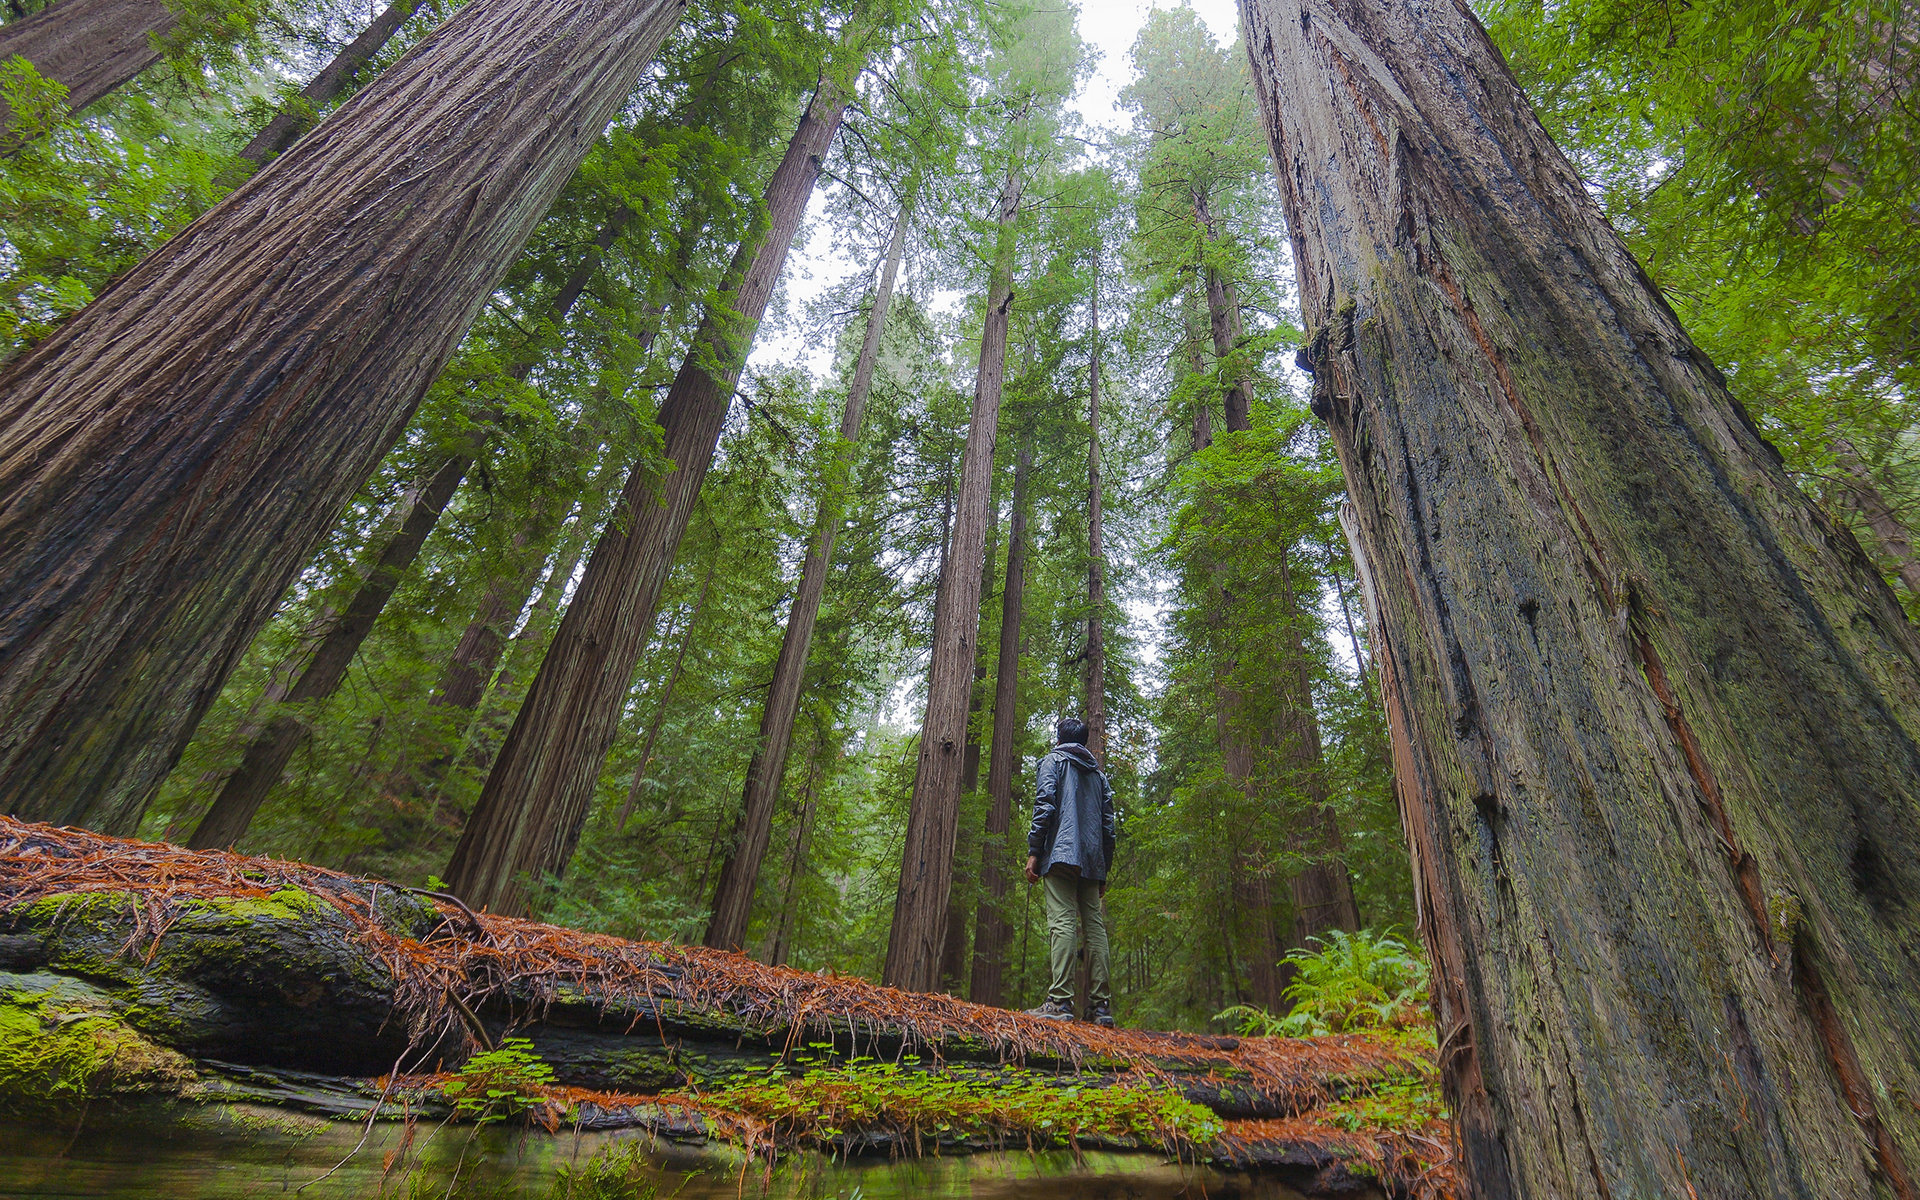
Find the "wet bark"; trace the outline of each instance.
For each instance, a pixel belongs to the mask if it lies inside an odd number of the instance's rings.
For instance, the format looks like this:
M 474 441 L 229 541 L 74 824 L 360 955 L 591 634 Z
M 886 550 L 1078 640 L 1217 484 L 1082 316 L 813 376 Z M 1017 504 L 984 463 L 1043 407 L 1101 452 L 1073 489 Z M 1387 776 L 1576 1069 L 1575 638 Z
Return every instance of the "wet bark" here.
M 943 947 L 958 824 L 961 766 L 979 622 L 980 573 L 972 568 L 984 556 L 996 433 L 1002 397 L 1009 317 L 1012 305 L 1012 229 L 1018 214 L 1022 183 L 1019 173 L 1010 172 L 997 200 L 998 239 L 984 320 L 973 408 L 961 468 L 951 552 L 937 591 L 926 709 L 904 844 L 901 875 L 883 973 L 886 985 L 916 991 L 934 991 Z
M 743 944 L 755 886 L 771 834 L 772 820 L 801 697 L 809 648 L 831 565 L 834 542 L 844 518 L 848 482 L 877 365 L 880 343 L 903 251 L 907 222 L 904 207 L 896 217 L 843 412 L 838 444 L 823 483 L 809 548 L 791 606 L 760 726 L 757 747 L 748 765 L 732 846 L 721 867 L 704 944 L 721 949 L 738 949 Z
M 335 693 L 345 678 L 347 669 L 382 612 L 408 574 L 491 430 L 492 419 L 485 419 L 473 437 L 469 451 L 447 459 L 424 486 L 405 523 L 386 546 L 377 563 L 320 643 L 284 701 L 318 707 Z M 253 740 L 187 844 L 194 848 L 229 847 L 239 840 L 311 730 L 304 716 L 283 712 L 270 719 Z M 604 253 L 631 220 L 631 210 L 623 207 L 597 235 L 590 253 L 567 280 L 551 310 L 553 321 L 564 320 Z M 535 358 L 524 354 L 507 372 L 518 382 L 531 374 Z M 470 655 L 483 652 L 485 646 L 470 646 L 464 636 L 453 661 L 458 667 L 463 649 Z
M 1100 427 L 1101 356 L 1099 310 L 1099 272 L 1097 260 L 1094 287 L 1090 299 L 1091 345 L 1089 367 L 1089 392 L 1088 522 L 1089 544 L 1088 589 L 1089 606 L 1086 659 L 1086 722 L 1088 726 L 1088 749 L 1104 763 L 1106 751 L 1105 658 L 1104 639 L 1105 569 Z
M 417 9 L 420 0 L 393 0 L 356 38 L 345 46 L 298 94 L 298 102 L 284 107 L 239 150 L 238 157 L 259 166 L 280 154 L 318 121 L 318 110 L 333 101 L 355 78 L 368 61 L 380 52 Z
M 76 113 L 115 91 L 163 57 L 155 43 L 174 29 L 179 18 L 164 0 L 63 0 L 31 15 L 0 26 L 0 63 L 19 55 L 31 63 L 41 76 L 66 88 L 66 109 Z M 9 128 L 16 114 L 0 99 L 0 153 L 10 154 L 47 132 L 47 128 L 16 130 Z
M 1920 1112 L 1899 1098 L 1920 1094 L 1920 754 L 1920 648 L 1895 599 L 1854 540 L 1805 497 L 1608 225 L 1464 6 L 1245 0 L 1249 52 L 1299 270 L 1315 401 L 1343 463 L 1380 612 L 1372 631 L 1434 975 L 1442 1070 L 1475 1196 L 1913 1196 Z
M 766 190 L 766 213 L 739 248 L 724 280 L 721 307 L 709 311 L 660 411 L 665 456 L 677 465 L 663 480 L 648 468 L 634 470 L 499 755 L 446 873 L 451 886 L 471 903 L 510 913 L 525 909 L 522 876 L 561 873 L 573 852 L 599 773 L 618 730 L 620 710 L 698 491 L 711 461 L 741 369 L 828 150 L 840 126 L 849 94 L 840 84 L 823 79 Z
M 1006 910 L 1014 863 L 1025 855 L 1017 851 L 1010 837 L 1013 808 L 1012 792 L 1017 752 L 1019 663 L 1024 604 L 1027 539 L 1027 496 L 1033 457 L 1031 433 L 1023 437 L 1016 455 L 1006 571 L 1002 589 L 1002 606 L 988 770 L 989 809 L 985 824 L 981 864 L 982 893 L 976 914 L 970 1000 L 996 1006 L 1003 1004 L 1006 951 L 1010 933 Z
M 0 375 L 0 810 L 123 831 L 131 827 L 245 648 L 343 507 L 397 437 L 487 295 L 637 79 L 681 9 L 669 0 L 475 0 L 287 153 L 149 257 Z

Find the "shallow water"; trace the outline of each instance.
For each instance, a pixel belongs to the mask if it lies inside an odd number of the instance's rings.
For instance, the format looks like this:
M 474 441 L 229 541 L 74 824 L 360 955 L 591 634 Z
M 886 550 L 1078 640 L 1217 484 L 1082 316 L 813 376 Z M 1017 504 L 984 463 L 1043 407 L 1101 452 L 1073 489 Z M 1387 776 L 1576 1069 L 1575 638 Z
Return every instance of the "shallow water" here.
M 285 1195 L 310 1200 L 391 1196 L 399 1200 L 666 1200 L 1020 1200 L 1029 1196 L 1075 1200 L 1301 1200 L 1299 1194 L 1273 1181 L 1167 1162 L 1147 1154 L 1002 1152 L 889 1162 L 880 1159 L 837 1162 L 814 1154 L 790 1156 L 772 1170 L 724 1148 L 676 1146 L 636 1131 L 579 1133 L 379 1121 L 371 1127 L 243 1103 L 91 1112 L 82 1123 L 0 1121 L 0 1196 L 25 1198 L 86 1197 L 104 1200 L 220 1200 Z

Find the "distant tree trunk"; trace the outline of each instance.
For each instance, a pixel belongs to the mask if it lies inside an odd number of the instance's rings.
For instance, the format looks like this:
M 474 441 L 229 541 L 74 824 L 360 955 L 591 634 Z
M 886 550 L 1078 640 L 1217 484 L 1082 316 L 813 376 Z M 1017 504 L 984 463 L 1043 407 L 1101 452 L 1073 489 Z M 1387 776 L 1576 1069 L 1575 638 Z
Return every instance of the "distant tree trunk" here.
M 0 26 L 0 64 L 19 56 L 30 62 L 42 77 L 66 88 L 66 109 L 76 113 L 115 91 L 163 57 L 157 43 L 175 28 L 179 16 L 165 0 L 63 0 L 38 12 Z M 44 128 L 14 131 L 10 127 L 16 114 L 0 99 L 0 151 L 9 154 L 48 131 Z
M 1212 342 L 1219 365 L 1226 423 L 1229 429 L 1249 428 L 1252 393 L 1252 377 L 1244 364 L 1233 357 L 1243 337 L 1243 326 L 1236 286 L 1216 264 L 1206 263 L 1201 267 L 1207 301 Z M 1205 190 L 1195 188 L 1192 193 L 1195 214 L 1208 244 L 1222 242 Z
M 1203 375 L 1205 368 L 1202 345 L 1203 335 L 1199 329 L 1199 320 L 1192 292 L 1183 292 L 1183 315 L 1185 322 L 1185 349 L 1187 356 L 1187 368 L 1190 375 Z M 1197 453 L 1210 447 L 1212 443 L 1212 422 L 1211 407 L 1203 390 L 1198 392 L 1190 426 L 1190 444 L 1192 452 Z
M 431 533 L 479 452 L 493 422 L 484 419 L 469 450 L 446 460 L 423 489 L 406 521 L 318 647 L 285 701 L 318 707 L 333 695 L 345 679 L 346 670 L 392 596 L 410 572 Z M 221 848 L 235 845 L 309 733 L 308 714 L 276 716 L 257 734 L 188 843 L 190 849 Z M 593 249 L 567 282 L 553 308 L 553 320 L 563 320 L 604 253 L 630 220 L 631 210 L 623 208 L 596 237 Z M 535 363 L 532 355 L 523 355 L 507 372 L 515 381 L 525 380 Z
M 981 868 L 982 894 L 977 910 L 970 1000 L 996 1006 L 1003 1003 L 1005 987 L 1005 956 L 1010 932 L 1005 909 L 1011 880 L 1009 869 L 1018 856 L 1009 838 L 1013 809 L 1012 792 L 1018 728 L 1018 665 L 1023 617 L 1027 524 L 1026 503 L 1032 463 L 1032 439 L 1029 432 L 1017 449 L 996 674 L 988 782 L 990 807 L 985 824 Z
M 449 884 L 470 903 L 509 914 L 525 911 L 521 876 L 561 873 L 573 851 L 601 768 L 618 730 L 620 711 L 692 507 L 713 456 L 738 377 L 847 104 L 848 90 L 824 77 L 766 190 L 766 212 L 741 244 L 723 282 L 721 305 L 708 312 L 660 411 L 665 456 L 676 465 L 663 481 L 648 468 L 635 469 L 503 746 L 447 871 Z
M 636 81 L 681 10 L 673 0 L 474 0 L 295 147 L 158 250 L 0 374 L 0 812 L 127 832 L 303 562 L 401 431 L 487 295 Z
M 1086 659 L 1086 721 L 1089 728 L 1088 747 L 1095 757 L 1105 762 L 1107 731 L 1106 727 L 1104 630 L 1105 564 L 1103 533 L 1103 488 L 1101 474 L 1100 412 L 1101 358 L 1098 294 L 1099 286 L 1099 265 L 1096 259 L 1095 281 L 1090 303 L 1092 340 L 1089 364 L 1089 402 L 1088 515 L 1089 551 L 1088 584 L 1089 606 Z
M 1244 29 L 1299 276 L 1314 401 L 1341 458 L 1382 611 L 1372 631 L 1432 964 L 1442 1077 L 1474 1196 L 1914 1197 L 1920 1097 L 1920 904 L 1920 639 L 1859 545 L 1802 493 L 1602 216 L 1466 7 L 1340 0 L 1244 0 Z
M 663 729 L 671 700 L 683 673 L 698 622 L 704 610 L 720 559 L 717 553 L 710 563 L 680 636 L 680 643 L 673 663 L 663 682 L 653 717 L 642 744 L 638 762 L 626 797 L 616 817 L 615 825 L 617 832 L 624 830 L 643 792 L 659 735 Z
M 958 823 L 961 757 L 966 737 L 966 717 L 979 622 L 980 576 L 971 566 L 982 560 L 988 526 L 994 443 L 1002 397 L 1009 316 L 1012 305 L 1012 229 L 1020 207 L 1021 177 L 1011 171 L 998 199 L 998 238 L 985 315 L 973 408 L 962 462 L 951 554 L 941 576 L 936 602 L 926 710 L 904 844 L 902 867 L 883 974 L 886 985 L 916 991 L 934 991 L 943 947 Z
M 770 965 L 781 966 L 787 964 L 795 929 L 798 887 L 804 871 L 806 856 L 816 812 L 816 796 L 821 766 L 822 748 L 817 739 L 810 748 L 807 760 L 807 778 L 788 863 L 780 916 L 766 958 Z
M 754 891 L 771 833 L 773 816 L 801 697 L 809 648 L 831 565 L 833 546 L 844 517 L 846 497 L 867 400 L 877 366 L 880 343 L 904 245 L 908 215 L 903 207 L 896 217 L 843 412 L 838 443 L 823 482 L 809 548 L 791 606 L 762 717 L 755 751 L 749 762 L 732 847 L 722 863 L 704 943 L 714 948 L 739 949 L 743 944 Z
M 238 153 L 238 157 L 259 166 L 281 153 L 316 123 L 318 110 L 331 102 L 355 79 L 363 66 L 380 52 L 417 9 L 421 0 L 395 0 L 346 46 L 298 93 L 298 102 L 284 106 Z
M 1909 592 L 1920 598 L 1920 558 L 1916 556 L 1908 530 L 1875 482 L 1871 470 L 1848 438 L 1838 437 L 1832 441 L 1832 449 L 1837 461 L 1848 477 L 1845 485 L 1856 507 Z
M 1293 762 L 1291 776 L 1306 803 L 1303 819 L 1295 829 L 1295 841 L 1310 861 L 1289 882 L 1293 910 L 1295 946 L 1308 948 L 1308 940 L 1331 929 L 1358 930 L 1358 909 L 1344 855 L 1345 841 L 1337 816 L 1329 805 L 1329 786 L 1320 729 L 1312 693 L 1313 662 L 1303 632 L 1319 596 L 1303 593 L 1294 581 L 1288 548 L 1278 547 L 1289 610 L 1288 627 L 1282 643 L 1283 669 L 1275 682 L 1286 698 L 1279 711 L 1279 735 L 1282 753 Z
M 470 459 L 447 460 L 421 490 L 407 518 L 346 607 L 342 609 L 284 699 L 284 705 L 319 704 L 336 691 L 375 620 L 401 582 L 462 477 Z M 306 715 L 281 711 L 266 722 L 186 844 L 193 849 L 227 848 L 236 843 L 309 731 Z

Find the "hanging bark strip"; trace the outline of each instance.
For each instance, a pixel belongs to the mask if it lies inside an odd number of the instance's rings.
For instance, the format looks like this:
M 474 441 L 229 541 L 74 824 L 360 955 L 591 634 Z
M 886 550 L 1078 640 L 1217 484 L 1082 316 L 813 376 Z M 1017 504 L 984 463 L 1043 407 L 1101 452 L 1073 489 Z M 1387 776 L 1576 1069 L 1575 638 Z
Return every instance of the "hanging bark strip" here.
M 417 9 L 420 0 L 393 0 L 357 37 L 345 46 L 298 94 L 297 100 L 284 106 L 237 154 L 240 159 L 259 165 L 283 152 L 316 122 L 318 109 L 332 102 L 358 75 L 362 67 L 380 52 Z
M 1913 1197 L 1920 1119 L 1920 968 L 1920 645 L 1893 596 L 1853 539 L 1803 495 L 1609 226 L 1464 6 L 1342 0 L 1245 0 L 1249 51 L 1299 273 L 1315 401 L 1344 465 L 1378 617 L 1371 632 L 1391 724 L 1397 783 L 1418 872 L 1423 932 L 1433 957 L 1442 1072 L 1476 1196 Z
M 1033 456 L 1031 431 L 1022 438 L 1016 457 L 1006 574 L 1002 592 L 1002 608 L 989 761 L 989 811 L 986 819 L 981 862 L 982 895 L 977 909 L 975 943 L 969 997 L 973 1002 L 998 1006 L 1004 998 L 1005 954 L 1010 932 L 1005 907 L 1011 881 L 1008 869 L 1017 857 L 1009 838 L 1013 809 L 1012 793 L 1018 725 L 1018 665 L 1024 604 L 1027 521 L 1026 502 Z
M 399 433 L 484 299 L 638 78 L 681 10 L 673 0 L 475 0 L 286 154 L 148 258 L 0 375 L 0 810 L 111 829 L 129 826 L 302 563 Z
M 618 732 L 619 715 L 682 535 L 718 442 L 734 389 L 828 150 L 841 124 L 849 94 L 847 86 L 824 76 L 766 190 L 766 211 L 742 242 L 724 279 L 721 304 L 708 312 L 660 411 L 665 457 L 677 465 L 664 479 L 645 466 L 634 471 L 510 731 L 446 873 L 451 886 L 471 904 L 507 913 L 525 910 L 524 877 L 561 873 L 572 854 L 601 768 Z
M 178 13 L 164 0 L 64 0 L 0 27 L 0 64 L 17 56 L 26 59 L 43 78 L 65 89 L 64 110 L 75 113 L 117 90 L 163 57 L 159 42 L 178 25 Z M 0 99 L 0 153 L 11 154 L 51 130 L 51 123 L 37 122 L 30 128 L 12 129 L 16 115 L 5 101 Z
M 762 718 L 755 752 L 748 763 L 740 813 L 733 832 L 732 847 L 721 867 L 703 944 L 720 949 L 738 949 L 743 945 L 755 887 L 771 834 L 772 820 L 799 707 L 809 648 L 830 568 L 834 543 L 844 516 L 847 490 L 867 402 L 877 366 L 880 343 L 904 247 L 908 215 L 904 206 L 897 214 L 844 407 L 838 442 L 821 489 L 810 545 L 791 606 Z
M 330 698 L 345 680 L 347 670 L 387 604 L 409 573 L 462 480 L 481 452 L 498 414 L 481 419 L 465 450 L 447 459 L 423 489 L 405 523 L 383 550 L 375 566 L 315 650 L 309 662 L 286 697 L 286 703 L 316 706 Z M 239 840 L 311 730 L 303 715 L 283 712 L 273 716 L 253 740 L 187 844 L 194 849 L 230 848 Z M 622 206 L 599 232 L 586 256 L 563 285 L 550 309 L 555 324 L 565 319 L 607 250 L 631 221 L 632 210 Z M 506 372 L 514 381 L 525 381 L 537 361 L 531 353 L 524 353 Z
M 1089 393 L 1088 522 L 1089 542 L 1088 591 L 1089 607 L 1086 660 L 1086 721 L 1089 730 L 1088 749 L 1104 762 L 1106 751 L 1105 659 L 1104 646 L 1105 561 L 1103 531 L 1103 489 L 1101 471 L 1100 412 L 1101 356 L 1099 301 L 1100 260 L 1096 256 L 1093 288 L 1089 305 L 1091 332 L 1089 367 Z
M 958 824 L 961 763 L 979 620 L 980 572 L 972 568 L 984 556 L 996 430 L 1002 398 L 1009 319 L 1012 303 L 1012 232 L 1019 210 L 1022 182 L 1019 171 L 1010 171 L 997 201 L 998 242 L 987 300 L 973 407 L 963 456 L 951 551 L 937 591 L 926 710 L 904 844 L 901 875 L 883 973 L 886 985 L 916 991 L 935 991 L 943 946 Z

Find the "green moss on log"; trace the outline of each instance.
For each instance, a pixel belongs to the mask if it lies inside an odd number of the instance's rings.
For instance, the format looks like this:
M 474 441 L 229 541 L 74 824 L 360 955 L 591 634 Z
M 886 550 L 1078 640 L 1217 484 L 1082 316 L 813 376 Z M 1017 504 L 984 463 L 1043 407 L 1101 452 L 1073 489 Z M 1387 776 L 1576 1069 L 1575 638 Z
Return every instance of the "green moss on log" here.
M 196 1091 L 198 1078 L 188 1058 L 151 1040 L 126 1022 L 112 998 L 85 983 L 53 975 L 0 975 L 0 1112 L 21 1116 L 72 1111 L 105 1097 L 153 1094 L 185 1097 Z

